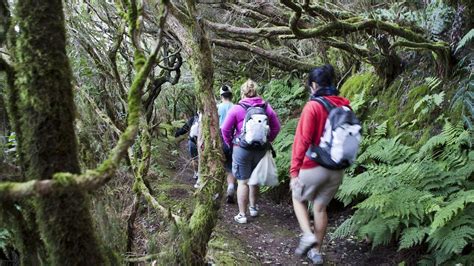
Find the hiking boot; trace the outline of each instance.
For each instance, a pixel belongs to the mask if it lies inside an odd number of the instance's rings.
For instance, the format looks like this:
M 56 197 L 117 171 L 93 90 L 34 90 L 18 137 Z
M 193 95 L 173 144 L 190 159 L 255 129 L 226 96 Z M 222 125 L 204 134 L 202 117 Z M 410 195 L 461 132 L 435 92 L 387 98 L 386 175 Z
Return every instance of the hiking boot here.
M 318 265 L 322 265 L 324 261 L 323 262 L 323 257 L 321 253 L 320 253 L 314 248 L 311 248 L 307 254 L 307 258 L 314 264 Z
M 300 239 L 300 241 L 298 246 L 295 251 L 295 254 L 300 256 L 304 256 L 316 243 L 317 242 L 315 237 L 314 234 L 310 233 L 305 233 Z
M 249 210 L 250 214 L 251 217 L 255 217 L 258 216 L 258 206 L 249 206 Z
M 234 217 L 234 220 L 238 223 L 243 224 L 247 223 L 247 217 L 243 214 L 240 213 Z

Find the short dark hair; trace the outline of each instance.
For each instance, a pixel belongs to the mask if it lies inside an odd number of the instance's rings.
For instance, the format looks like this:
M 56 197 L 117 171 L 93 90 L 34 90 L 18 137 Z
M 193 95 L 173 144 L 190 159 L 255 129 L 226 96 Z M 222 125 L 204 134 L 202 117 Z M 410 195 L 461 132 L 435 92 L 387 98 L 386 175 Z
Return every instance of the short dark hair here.
M 307 82 L 308 87 L 311 87 L 312 82 L 315 82 L 318 86 L 323 87 L 328 87 L 333 86 L 334 82 L 335 74 L 334 68 L 329 64 L 327 64 L 322 66 L 314 68 L 308 73 L 308 77 Z
M 225 99 L 231 100 L 233 95 L 231 92 L 226 92 L 220 95 Z
M 225 99 L 231 100 L 232 98 L 232 92 L 230 86 L 229 86 L 225 84 L 221 86 L 220 91 L 220 95 Z

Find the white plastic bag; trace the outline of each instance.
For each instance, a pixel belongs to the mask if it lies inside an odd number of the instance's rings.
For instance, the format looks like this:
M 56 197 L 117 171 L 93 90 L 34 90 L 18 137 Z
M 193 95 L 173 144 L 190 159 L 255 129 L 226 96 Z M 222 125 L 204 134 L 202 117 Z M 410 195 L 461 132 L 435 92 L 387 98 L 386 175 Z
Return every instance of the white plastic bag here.
M 248 183 L 250 185 L 256 185 L 275 186 L 279 183 L 278 179 L 277 168 L 274 159 L 273 159 L 271 151 L 269 150 L 256 166 L 252 173 Z

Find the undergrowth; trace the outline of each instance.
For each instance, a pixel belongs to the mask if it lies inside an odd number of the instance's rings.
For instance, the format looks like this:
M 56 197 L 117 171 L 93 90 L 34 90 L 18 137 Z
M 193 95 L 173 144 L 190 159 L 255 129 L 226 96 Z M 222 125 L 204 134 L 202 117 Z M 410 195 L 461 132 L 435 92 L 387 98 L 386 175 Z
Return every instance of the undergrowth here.
M 473 253 L 462 254 L 464 248 L 472 244 L 474 237 L 474 184 L 472 180 L 472 174 L 474 170 L 474 151 L 472 151 L 472 132 L 465 130 L 461 123 L 456 125 L 446 123 L 441 133 L 431 138 L 418 150 L 401 142 L 399 137 L 385 138 L 386 128 L 383 124 L 372 136 L 363 140 L 361 153 L 355 166 L 349 170 L 350 174 L 346 177 L 336 197 L 347 205 L 353 203 L 356 210 L 353 216 L 342 224 L 334 233 L 335 237 L 346 237 L 354 233 L 362 238 L 370 237 L 373 247 L 390 243 L 393 239 L 398 241 L 400 250 L 426 243 L 431 256 L 427 256 L 420 262 L 424 264 L 473 261 Z

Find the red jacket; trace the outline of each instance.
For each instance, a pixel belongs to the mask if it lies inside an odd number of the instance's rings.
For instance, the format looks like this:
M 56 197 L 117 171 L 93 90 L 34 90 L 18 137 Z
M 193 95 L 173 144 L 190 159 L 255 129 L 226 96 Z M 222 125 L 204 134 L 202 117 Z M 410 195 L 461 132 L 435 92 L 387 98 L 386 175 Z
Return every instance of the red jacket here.
M 290 171 L 290 177 L 298 177 L 300 169 L 307 169 L 316 167 L 318 164 L 308 158 L 305 154 L 311 144 L 318 145 L 325 126 L 326 119 L 328 114 L 325 108 L 319 103 L 315 101 L 309 101 L 303 109 L 296 131 L 292 151 L 292 155 Z M 323 96 L 335 106 L 346 106 L 350 104 L 349 100 L 345 98 L 337 96 Z

